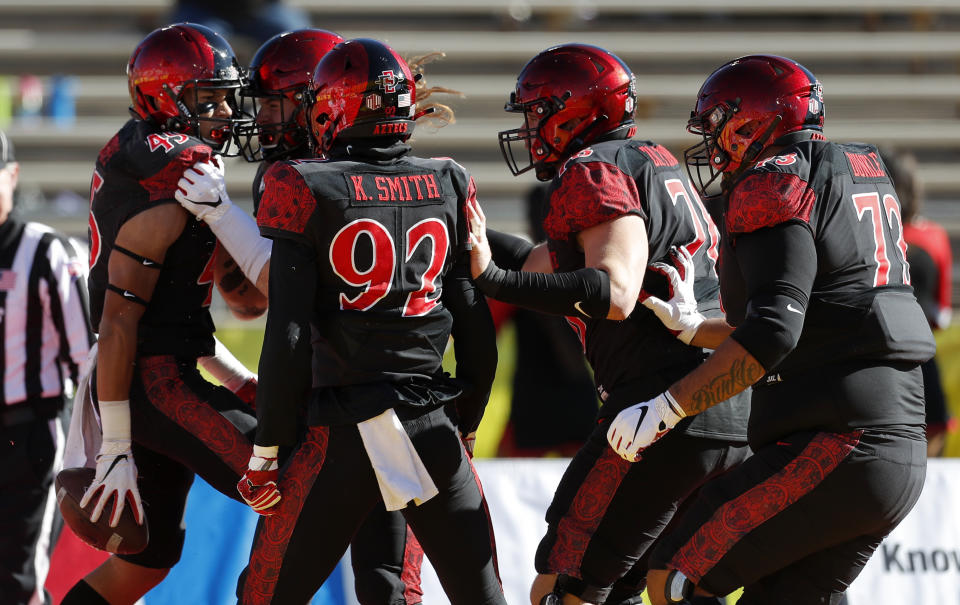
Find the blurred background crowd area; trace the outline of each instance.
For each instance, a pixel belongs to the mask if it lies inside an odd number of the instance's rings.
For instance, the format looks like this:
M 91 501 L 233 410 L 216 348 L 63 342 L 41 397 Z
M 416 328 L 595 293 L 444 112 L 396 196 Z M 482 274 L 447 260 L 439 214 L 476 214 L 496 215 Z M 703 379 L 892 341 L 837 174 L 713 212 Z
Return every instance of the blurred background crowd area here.
M 464 93 L 444 99 L 456 112 L 456 122 L 441 129 L 419 127 L 412 142 L 418 155 L 454 157 L 472 172 L 492 228 L 528 233 L 526 198 L 535 181 L 531 174 L 512 177 L 501 159 L 496 132 L 520 125 L 502 108 L 524 63 L 541 50 L 558 43 L 585 42 L 609 49 L 626 61 L 637 76 L 637 138 L 656 140 L 682 159 L 683 150 L 697 141 L 684 129 L 698 89 L 707 74 L 730 58 L 751 53 L 774 53 L 794 58 L 812 70 L 824 85 L 827 137 L 837 141 L 865 141 L 914 155 L 925 194 L 921 215 L 945 227 L 953 248 L 953 304 L 958 303 L 960 229 L 960 0 L 808 0 L 794 3 L 745 0 L 290 0 L 284 3 L 259 0 L 176 2 L 169 0 L 0 0 L 0 125 L 14 142 L 21 167 L 18 207 L 23 215 L 85 239 L 91 170 L 98 151 L 126 119 L 129 100 L 124 70 L 129 54 L 147 32 L 185 16 L 216 15 L 219 28 L 246 64 L 274 27 L 294 23 L 332 30 L 346 38 L 371 37 L 384 40 L 408 58 L 441 51 L 445 57 L 426 66 L 427 82 Z M 508 407 L 518 331 L 508 325 L 501 334 L 501 376 L 484 431 L 502 433 L 508 425 Z M 960 329 L 957 323 L 938 334 L 942 378 L 954 417 L 960 415 Z M 259 350 L 260 322 L 241 330 L 222 313 L 222 336 L 240 349 L 240 358 L 254 368 Z M 227 175 L 232 200 L 251 207 L 250 186 L 256 167 L 237 158 L 228 162 Z M 954 432 L 947 442 L 947 455 L 960 455 L 960 440 Z M 481 454 L 497 454 L 480 440 Z

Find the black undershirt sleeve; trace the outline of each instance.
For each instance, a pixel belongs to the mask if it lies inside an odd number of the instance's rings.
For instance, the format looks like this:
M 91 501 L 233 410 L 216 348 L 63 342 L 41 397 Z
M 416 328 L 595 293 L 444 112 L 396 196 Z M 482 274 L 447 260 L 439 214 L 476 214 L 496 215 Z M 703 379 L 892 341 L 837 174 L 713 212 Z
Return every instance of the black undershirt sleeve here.
M 584 268 L 569 272 L 549 273 L 526 272 L 501 269 L 492 260 L 485 270 L 475 280 L 480 289 L 491 298 L 540 312 L 559 315 L 602 319 L 608 317 L 610 305 L 610 289 L 609 276 L 605 271 L 594 268 Z
M 317 271 L 314 251 L 306 245 L 284 238 L 276 238 L 274 242 L 270 261 L 269 304 L 263 347 L 260 358 L 256 402 L 258 425 L 255 443 L 262 446 L 291 445 L 296 442 L 298 411 L 307 399 L 312 382 L 311 318 L 316 289 Z
M 796 220 L 735 237 L 735 256 L 745 280 L 747 304 L 746 317 L 731 336 L 768 370 L 775 368 L 796 346 L 801 334 L 810 296 L 817 270 L 817 252 L 812 233 L 807 225 Z
M 493 261 L 501 268 L 512 270 L 520 270 L 528 256 L 534 247 L 530 242 L 521 237 L 487 228 L 486 233 L 491 249 Z
M 443 279 L 443 303 L 453 316 L 452 332 L 456 365 L 455 377 L 464 384 L 465 391 L 457 400 L 456 404 L 460 420 L 460 430 L 465 435 L 477 430 L 491 391 L 497 364 L 496 336 L 493 321 L 484 296 L 470 279 L 469 264 L 469 255 L 465 252 Z

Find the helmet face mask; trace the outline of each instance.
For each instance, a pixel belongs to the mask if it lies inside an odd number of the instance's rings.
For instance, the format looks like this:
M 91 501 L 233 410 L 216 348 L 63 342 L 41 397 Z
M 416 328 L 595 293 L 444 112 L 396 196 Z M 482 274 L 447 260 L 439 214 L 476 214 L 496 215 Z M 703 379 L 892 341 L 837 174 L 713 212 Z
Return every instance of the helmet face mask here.
M 239 134 L 252 120 L 250 114 L 244 111 L 238 103 L 236 93 L 240 85 L 225 87 L 218 81 L 207 85 L 201 81 L 184 87 L 177 102 L 187 128 L 199 139 L 224 155 L 234 156 L 239 154 Z M 219 117 L 218 112 L 224 103 L 230 112 L 230 117 Z
M 309 28 L 278 34 L 266 42 L 255 53 L 249 69 L 249 85 L 240 92 L 245 103 L 248 97 L 256 120 L 241 131 L 241 136 L 244 140 L 243 155 L 249 161 L 271 161 L 309 155 L 310 139 L 305 113 L 308 89 L 315 67 L 326 53 L 344 40 L 341 36 L 325 30 Z
M 255 120 L 238 132 L 243 142 L 243 155 L 249 162 L 272 161 L 289 158 L 307 149 L 308 143 L 304 108 L 302 103 L 304 96 L 303 86 L 296 90 L 273 93 L 263 93 L 258 91 L 255 95 L 246 90 L 241 93 L 245 106 L 247 97 Z
M 539 180 L 547 180 L 553 175 L 546 173 L 543 168 L 538 168 L 544 158 L 558 154 L 561 150 L 556 148 L 541 135 L 542 130 L 548 120 L 565 108 L 564 99 L 555 97 L 547 98 L 537 98 L 527 102 L 518 101 L 515 92 L 510 94 L 510 100 L 505 106 L 505 112 L 523 114 L 525 123 L 524 127 L 502 131 L 497 134 L 504 159 L 513 175 L 517 176 L 537 167 Z M 514 151 L 514 144 L 523 142 L 528 164 L 522 167 L 518 165 L 517 156 Z M 540 178 L 542 172 L 545 178 Z
M 158 128 L 193 135 L 225 155 L 230 155 L 231 143 L 239 144 L 236 131 L 253 119 L 238 106 L 235 94 L 246 83 L 245 76 L 231 47 L 221 36 L 208 28 L 194 24 L 176 24 L 156 30 L 147 36 L 135 49 L 127 65 L 128 85 L 132 103 L 131 110 L 137 118 L 153 122 Z M 230 116 L 223 111 L 216 115 L 216 111 L 223 102 L 230 109 Z
M 717 136 L 737 110 L 738 99 L 733 102 L 721 104 L 712 107 L 699 116 L 691 112 L 691 117 L 687 125 L 688 132 L 702 137 L 702 142 L 685 150 L 684 156 L 688 172 L 693 182 L 697 184 L 698 190 L 702 195 L 715 180 L 726 171 L 731 161 L 730 157 L 719 144 Z
M 735 174 L 757 159 L 767 148 L 778 144 L 784 135 L 803 130 L 822 132 L 824 113 L 822 87 L 812 73 L 794 61 L 773 55 L 753 55 L 730 61 L 711 74 L 701 88 L 687 127 L 688 132 L 701 137 L 701 142 L 687 149 L 684 154 L 689 176 L 702 196 L 709 196 L 708 188 L 723 174 Z
M 507 112 L 524 114 L 524 127 L 500 132 L 498 136 L 502 154 L 512 174 L 518 175 L 533 169 L 540 181 L 552 179 L 562 162 L 594 141 L 631 137 L 635 129 L 633 120 L 636 103 L 636 89 L 634 75 L 619 58 L 602 48 L 583 44 L 566 44 L 545 50 L 529 61 L 518 76 L 516 88 L 504 108 Z M 523 155 L 513 147 L 521 141 L 525 146 L 527 163 L 520 165 Z

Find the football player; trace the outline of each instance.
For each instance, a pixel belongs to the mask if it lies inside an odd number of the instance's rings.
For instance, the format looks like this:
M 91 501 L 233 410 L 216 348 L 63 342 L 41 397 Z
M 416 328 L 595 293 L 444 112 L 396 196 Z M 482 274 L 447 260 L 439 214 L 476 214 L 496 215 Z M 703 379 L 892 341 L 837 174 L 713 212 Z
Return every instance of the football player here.
M 473 181 L 463 167 L 448 159 L 427 160 L 411 156 L 408 141 L 418 117 L 415 79 L 406 62 L 389 47 L 372 39 L 345 41 L 325 55 L 313 73 L 305 115 L 317 159 L 277 162 L 266 172 L 258 216 L 261 233 L 273 239 L 269 285 L 270 302 L 257 397 L 259 427 L 248 471 L 238 486 L 245 499 L 262 515 L 250 561 L 238 590 L 242 604 L 306 602 L 329 575 L 359 527 L 377 505 L 401 511 L 430 558 L 452 603 L 504 603 L 496 568 L 492 536 L 478 481 L 459 436 L 474 431 L 489 395 L 496 364 L 495 334 L 485 301 L 470 282 L 464 203 L 475 196 Z M 451 333 L 456 343 L 457 378 L 446 377 L 441 368 L 442 352 Z M 297 409 L 308 392 L 307 434 L 298 434 Z M 280 445 L 296 445 L 281 475 L 276 459 Z
M 717 402 L 754 384 L 748 439 L 754 454 L 740 466 L 704 486 L 696 502 L 654 551 L 647 582 L 653 604 L 678 603 L 694 589 L 721 596 L 743 585 L 742 604 L 837 603 L 885 536 L 903 519 L 919 497 L 925 474 L 924 403 L 920 363 L 934 355 L 934 341 L 922 310 L 911 291 L 900 207 L 893 184 L 874 145 L 830 143 L 823 134 L 824 104 L 821 85 L 807 68 L 781 56 L 752 55 L 729 61 L 710 75 L 701 88 L 687 129 L 703 139 L 686 153 L 687 164 L 703 190 L 712 181 L 721 180 L 724 236 L 729 240 L 722 259 L 720 280 L 727 318 L 736 328 L 704 339 L 717 350 L 699 368 L 670 383 L 662 392 L 621 412 L 610 428 L 611 447 L 627 459 L 654 453 L 653 441 L 669 439 L 674 417 L 708 414 Z M 715 319 L 696 329 L 695 343 Z
M 239 115 L 235 94 L 245 81 L 230 44 L 210 29 L 192 24 L 176 24 L 153 31 L 134 50 L 127 69 L 133 116 L 99 153 L 91 185 L 90 234 L 90 290 L 92 325 L 100 335 L 94 389 L 102 423 L 102 443 L 96 465 L 96 476 L 81 504 L 94 504 L 92 516 L 109 515 L 115 525 L 126 507 L 132 507 L 138 523 L 148 516 L 150 535 L 148 547 L 138 554 L 113 556 L 73 587 L 63 601 L 66 605 L 133 603 L 163 578 L 180 557 L 184 539 L 183 517 L 187 494 L 196 472 L 222 492 L 238 499 L 234 485 L 245 470 L 256 420 L 250 407 L 228 389 L 205 382 L 197 368 L 197 359 L 214 355 L 213 323 L 208 308 L 213 288 L 216 239 L 205 223 L 194 220 L 175 200 L 174 190 L 185 169 L 200 160 L 231 151 L 244 118 Z M 237 261 L 254 274 L 267 258 L 250 256 Z M 233 386 L 239 389 L 249 382 L 239 379 Z
M 603 402 L 595 428 L 566 471 L 545 516 L 549 526 L 536 554 L 537 575 L 531 590 L 532 604 L 640 602 L 650 547 L 680 507 L 708 479 L 726 471 L 746 457 L 747 398 L 739 395 L 703 416 L 684 420 L 678 413 L 668 419 L 677 428 L 664 443 L 644 454 L 643 460 L 623 460 L 607 445 L 606 433 L 614 416 L 621 410 L 658 393 L 675 378 L 697 367 L 708 354 L 691 339 L 695 323 L 672 334 L 650 309 L 636 303 L 648 294 L 667 297 L 668 282 L 655 271 L 684 259 L 688 267 L 681 284 L 696 292 L 692 317 L 721 317 L 716 270 L 718 235 L 713 222 L 671 152 L 651 141 L 634 140 L 635 78 L 629 68 L 610 51 L 584 44 L 567 44 L 545 50 L 526 63 L 505 110 L 523 115 L 523 127 L 499 133 L 504 158 L 514 175 L 534 170 L 538 179 L 551 182 L 543 224 L 548 241 L 533 248 L 514 237 L 486 230 L 482 211 L 474 201 L 468 208 L 474 246 L 472 272 L 477 284 L 490 297 L 543 312 L 564 315 L 579 336 Z M 494 255 L 502 268 L 490 261 L 490 243 L 497 249 Z
M 275 161 L 312 158 L 305 116 L 307 87 L 318 61 L 343 39 L 334 33 L 318 29 L 304 29 L 278 35 L 265 42 L 255 54 L 248 71 L 249 83 L 240 94 L 253 97 L 256 122 L 242 133 L 244 154 L 248 161 L 261 162 L 253 183 L 254 209 L 255 214 L 263 191 L 263 175 Z M 399 512 L 388 512 L 379 504 L 360 529 L 351 544 L 351 555 L 357 599 L 362 605 L 378 605 L 384 603 L 413 605 L 421 601 L 420 572 L 422 550 Z M 187 171 L 176 198 L 186 209 L 203 218 L 230 248 L 240 246 L 239 255 L 253 242 L 261 239 L 254 219 L 234 207 L 222 186 L 222 174 L 217 166 L 197 166 L 194 172 Z M 232 264 L 233 282 L 240 282 L 244 276 L 236 264 Z M 261 281 L 269 279 L 269 264 L 264 264 Z M 203 202 L 212 190 L 217 194 L 208 198 L 218 206 L 212 207 Z M 226 217 L 227 213 L 236 214 L 236 221 Z

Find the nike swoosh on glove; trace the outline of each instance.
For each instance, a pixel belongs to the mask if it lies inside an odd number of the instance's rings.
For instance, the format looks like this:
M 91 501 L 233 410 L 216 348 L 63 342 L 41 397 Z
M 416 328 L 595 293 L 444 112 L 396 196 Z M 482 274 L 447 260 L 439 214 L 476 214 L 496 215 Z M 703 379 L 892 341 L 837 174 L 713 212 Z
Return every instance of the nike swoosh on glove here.
M 116 495 L 110 515 L 109 526 L 117 527 L 126 502 L 133 507 L 135 519 L 138 524 L 143 525 L 144 512 L 137 485 L 137 470 L 133 457 L 129 440 L 104 440 L 98 456 L 95 477 L 80 502 L 81 508 L 85 508 L 93 499 L 98 498 L 89 519 L 95 523 L 100 517 L 112 495 Z
M 632 462 L 639 460 L 642 451 L 673 428 L 686 414 L 669 392 L 665 391 L 651 400 L 625 408 L 613 420 L 607 432 L 608 443 L 625 461 Z
M 196 163 L 191 167 L 186 169 L 182 177 L 178 182 L 178 188 L 175 193 L 175 198 L 183 207 L 196 216 L 197 220 L 203 220 L 209 224 L 216 222 L 227 213 L 232 203 L 226 191 L 224 176 L 224 168 L 222 160 L 218 155 L 210 160 Z
M 685 344 L 690 344 L 698 329 L 705 319 L 703 315 L 699 313 L 694 292 L 694 277 L 695 269 L 690 253 L 684 248 L 672 250 L 672 255 L 676 258 L 683 273 L 682 278 L 678 269 L 666 263 L 656 262 L 649 265 L 650 269 L 666 276 L 670 282 L 671 297 L 666 301 L 653 296 L 648 296 L 641 301 L 643 305 L 655 313 L 659 320 Z
M 254 452 L 249 461 L 247 470 L 237 485 L 238 491 L 246 503 L 258 514 L 268 516 L 276 513 L 275 505 L 282 499 L 278 484 L 279 467 L 277 461 L 278 446 L 266 447 L 254 446 Z

